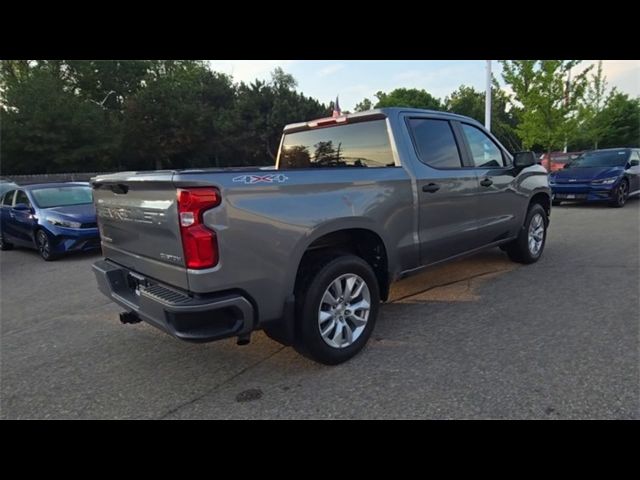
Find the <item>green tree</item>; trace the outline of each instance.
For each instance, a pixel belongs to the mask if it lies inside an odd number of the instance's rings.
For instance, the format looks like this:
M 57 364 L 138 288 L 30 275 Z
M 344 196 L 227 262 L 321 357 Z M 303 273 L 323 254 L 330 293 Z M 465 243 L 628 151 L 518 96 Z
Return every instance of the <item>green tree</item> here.
M 126 100 L 134 95 L 144 87 L 144 81 L 153 65 L 151 61 L 137 60 L 71 60 L 67 62 L 66 75 L 69 82 L 80 96 L 93 102 L 104 102 L 103 107 L 109 110 L 122 111 Z M 115 93 L 109 95 L 110 91 Z
M 589 79 L 587 86 L 585 95 L 579 107 L 581 128 L 580 130 L 582 134 L 593 148 L 597 149 L 601 140 L 609 128 L 608 124 L 604 122 L 605 118 L 601 113 L 608 103 L 609 98 L 606 97 L 606 92 L 607 82 L 602 70 L 602 61 L 599 61 L 596 71 Z
M 484 121 L 485 108 L 484 99 L 485 96 L 483 92 L 478 92 L 472 87 L 461 85 L 458 89 L 451 93 L 450 96 L 445 97 L 444 104 L 447 111 L 471 117 L 480 122 Z
M 640 147 L 640 98 L 631 99 L 627 94 L 620 93 L 614 88 L 606 100 L 606 105 L 599 114 L 601 123 L 607 126 L 603 133 L 599 144 L 600 148 L 627 147 Z
M 501 143 L 511 151 L 517 151 L 521 149 L 521 144 L 520 140 L 515 132 L 516 121 L 513 112 L 508 109 L 509 104 L 508 97 L 504 91 L 500 89 L 498 83 L 494 80 L 492 91 L 492 115 L 491 130 Z M 485 93 L 476 91 L 473 87 L 462 85 L 449 96 L 445 98 L 444 105 L 447 111 L 470 117 L 484 124 L 485 110 Z
M 216 156 L 220 156 L 227 145 L 225 140 L 230 127 L 227 111 L 234 105 L 234 90 L 230 79 L 227 75 L 211 72 L 202 62 L 168 62 L 155 63 L 144 81 L 146 86 L 125 103 L 123 148 L 129 153 L 127 161 L 136 168 L 181 168 L 189 166 L 206 166 L 218 163 Z
M 442 110 L 443 108 L 440 99 L 434 97 L 426 91 L 422 89 L 413 89 L 399 88 L 387 93 L 380 91 L 375 94 L 377 101 L 374 108 L 391 107 L 401 107 L 418 108 L 436 110 Z
M 577 124 L 576 112 L 586 89 L 588 68 L 568 81 L 569 71 L 581 62 L 574 60 L 528 60 L 526 61 L 502 61 L 504 79 L 514 92 L 513 99 L 519 122 L 516 128 L 525 148 L 530 148 L 536 144 L 543 146 L 546 152 L 550 152 L 555 148 L 560 148 L 575 135 Z
M 250 84 L 241 83 L 237 88 L 237 101 L 233 115 L 235 119 L 234 137 L 238 147 L 238 154 L 236 158 L 237 163 L 251 165 L 273 165 L 275 161 L 283 127 L 287 124 L 331 115 L 327 107 L 316 100 L 297 92 L 295 79 L 278 68 L 272 73 L 271 82 L 266 82 L 257 80 Z
M 355 106 L 355 112 L 359 112 L 371 110 L 373 107 L 371 100 L 367 98 L 365 98 Z
M 235 85 L 230 77 L 211 71 L 207 62 L 192 60 L 136 60 L 114 61 L 38 60 L 4 60 L 0 65 L 0 109 L 2 132 L 0 150 L 2 173 L 25 173 L 165 168 L 200 166 L 266 165 L 274 163 L 284 124 L 331 115 L 326 106 L 296 90 L 297 81 L 281 69 L 275 70 L 270 81 Z M 298 161 L 304 161 L 303 152 L 299 152 Z
M 2 61 L 2 138 L 0 154 L 3 173 L 26 173 L 72 171 L 93 171 L 102 169 L 109 163 L 110 131 L 105 125 L 104 112 L 102 108 L 79 97 L 67 83 L 64 74 L 64 65 L 61 61 L 16 62 Z

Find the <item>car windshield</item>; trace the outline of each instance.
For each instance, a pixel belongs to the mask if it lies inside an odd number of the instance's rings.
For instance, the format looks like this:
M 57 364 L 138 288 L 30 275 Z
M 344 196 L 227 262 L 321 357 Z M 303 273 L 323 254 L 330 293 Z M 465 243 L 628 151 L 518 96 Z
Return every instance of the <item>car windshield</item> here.
M 623 150 L 617 151 L 616 149 L 611 151 L 595 151 L 586 153 L 574 160 L 570 162 L 570 167 L 573 168 L 596 167 L 610 167 L 623 166 L 626 164 L 629 157 L 629 151 Z
M 32 190 L 32 195 L 36 204 L 41 208 L 47 208 L 85 204 L 93 203 L 93 196 L 91 187 L 87 186 L 63 186 L 61 187 L 51 187 Z

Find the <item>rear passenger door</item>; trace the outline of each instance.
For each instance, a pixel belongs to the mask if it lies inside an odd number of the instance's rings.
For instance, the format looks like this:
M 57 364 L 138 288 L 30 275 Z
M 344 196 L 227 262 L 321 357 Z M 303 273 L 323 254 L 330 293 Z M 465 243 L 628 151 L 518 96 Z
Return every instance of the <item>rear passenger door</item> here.
M 416 166 L 415 170 L 417 179 L 419 210 L 419 236 L 421 264 L 425 265 L 434 263 L 465 252 L 474 248 L 477 218 L 475 197 L 478 187 L 476 172 L 472 169 L 464 168 L 460 146 L 457 141 L 451 124 L 447 119 L 424 117 L 411 117 L 406 119 L 417 161 L 413 162 Z
M 476 239 L 478 248 L 515 235 L 519 226 L 517 222 L 519 217 L 519 212 L 525 211 L 528 198 L 518 193 L 516 186 L 516 172 L 508 155 L 487 133 L 473 124 L 461 122 L 455 122 L 454 124 L 461 137 L 465 152 L 467 164 L 471 166 L 478 178 L 479 187 L 475 197 L 476 201 L 477 226 Z

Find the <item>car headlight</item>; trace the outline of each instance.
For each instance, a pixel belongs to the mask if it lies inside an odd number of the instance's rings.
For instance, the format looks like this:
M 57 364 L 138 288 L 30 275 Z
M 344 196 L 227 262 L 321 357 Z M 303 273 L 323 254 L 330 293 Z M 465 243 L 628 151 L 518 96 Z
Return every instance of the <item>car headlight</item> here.
M 618 179 L 618 177 L 610 177 L 612 178 L 609 178 L 594 180 L 590 183 L 595 184 L 604 185 L 611 184 L 615 183 Z
M 49 217 L 45 220 L 53 225 L 62 227 L 79 229 L 81 227 L 81 223 L 80 222 L 76 222 L 54 218 Z

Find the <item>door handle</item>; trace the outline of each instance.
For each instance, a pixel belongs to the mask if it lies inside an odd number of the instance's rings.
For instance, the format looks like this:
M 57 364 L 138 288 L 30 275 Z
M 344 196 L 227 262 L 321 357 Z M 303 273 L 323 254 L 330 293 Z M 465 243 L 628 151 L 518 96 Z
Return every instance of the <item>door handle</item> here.
M 422 191 L 425 192 L 433 193 L 439 190 L 440 186 L 434 183 L 429 183 L 428 185 L 424 185 L 422 188 Z
M 485 178 L 480 182 L 480 186 L 481 185 L 485 187 L 488 187 L 492 185 L 493 183 L 493 181 L 489 178 Z

